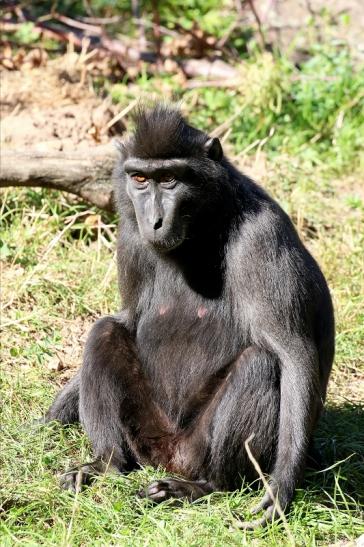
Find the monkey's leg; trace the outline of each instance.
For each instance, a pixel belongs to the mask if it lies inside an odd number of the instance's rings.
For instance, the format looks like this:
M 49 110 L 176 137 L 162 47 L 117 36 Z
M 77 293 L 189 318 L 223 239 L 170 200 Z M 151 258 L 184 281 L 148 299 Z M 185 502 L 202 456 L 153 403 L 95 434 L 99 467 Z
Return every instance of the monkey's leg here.
M 129 469 L 127 454 L 135 465 L 137 460 L 142 463 L 165 464 L 168 459 L 174 436 L 174 429 L 165 415 L 153 400 L 151 389 L 141 369 L 133 339 L 120 318 L 110 316 L 99 320 L 93 327 L 86 345 L 84 361 L 80 374 L 80 419 L 90 439 L 96 458 L 95 462 L 70 471 L 63 476 L 62 483 L 65 488 L 75 489 L 81 484 L 89 482 L 93 475 L 102 473 L 109 469 L 123 471 Z
M 184 497 L 190 499 L 195 499 L 215 490 L 228 490 L 238 488 L 244 476 L 251 480 L 257 478 L 244 446 L 244 441 L 254 433 L 250 446 L 255 457 L 266 471 L 273 464 L 278 431 L 279 409 L 279 373 L 276 359 L 270 354 L 258 348 L 251 347 L 244 351 L 215 389 L 206 405 L 201 408 L 200 415 L 181 439 L 170 466 L 186 476 L 206 480 L 187 481 L 168 479 L 156 481 L 140 494 L 157 502 L 173 497 Z
M 79 421 L 79 393 L 80 383 L 79 372 L 74 378 L 69 381 L 61 392 L 57 396 L 55 400 L 43 418 L 38 422 L 46 423 L 53 420 L 59 421 L 63 424 L 71 424 Z

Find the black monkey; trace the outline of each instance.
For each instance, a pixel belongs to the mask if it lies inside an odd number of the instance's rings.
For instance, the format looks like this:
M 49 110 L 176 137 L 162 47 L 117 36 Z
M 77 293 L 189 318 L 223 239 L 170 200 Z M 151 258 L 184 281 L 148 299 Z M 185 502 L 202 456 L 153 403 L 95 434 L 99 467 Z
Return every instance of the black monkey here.
M 159 501 L 172 497 L 186 497 L 192 500 L 212 491 L 239 488 L 243 477 L 255 479 L 255 473 L 244 447 L 245 440 L 253 434 L 251 450 L 265 472 L 270 473 L 272 490 L 284 509 L 288 506 L 304 470 L 308 446 L 325 399 L 326 388 L 334 354 L 334 322 L 332 304 L 324 277 L 315 261 L 302 244 L 290 220 L 277 203 L 256 184 L 233 167 L 224 155 L 219 141 L 190 126 L 177 109 L 159 104 L 149 109 L 140 109 L 136 117 L 136 130 L 121 147 L 121 158 L 115 174 L 115 189 L 120 218 L 118 249 L 119 278 L 123 309 L 119 314 L 99 319 L 90 333 L 81 370 L 59 395 L 46 415 L 46 420 L 58 419 L 65 424 L 80 420 L 90 438 L 96 460 L 62 475 L 63 487 L 73 489 L 109 468 L 122 472 L 135 468 L 138 463 L 164 466 L 169 471 L 182 475 L 186 480 L 168 479 L 155 482 L 140 495 Z M 267 493 L 253 512 L 265 510 L 263 517 L 251 525 L 264 524 L 277 516 L 273 501 Z

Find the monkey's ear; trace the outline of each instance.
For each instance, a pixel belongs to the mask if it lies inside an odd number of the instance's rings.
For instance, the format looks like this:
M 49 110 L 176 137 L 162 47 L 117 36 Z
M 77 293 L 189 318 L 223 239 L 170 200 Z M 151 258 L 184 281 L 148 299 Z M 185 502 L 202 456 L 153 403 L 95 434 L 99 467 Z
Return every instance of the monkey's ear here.
M 221 160 L 223 156 L 223 152 L 221 144 L 219 139 L 217 138 L 210 138 L 205 142 L 204 147 L 207 153 L 209 158 L 215 161 L 221 161 Z

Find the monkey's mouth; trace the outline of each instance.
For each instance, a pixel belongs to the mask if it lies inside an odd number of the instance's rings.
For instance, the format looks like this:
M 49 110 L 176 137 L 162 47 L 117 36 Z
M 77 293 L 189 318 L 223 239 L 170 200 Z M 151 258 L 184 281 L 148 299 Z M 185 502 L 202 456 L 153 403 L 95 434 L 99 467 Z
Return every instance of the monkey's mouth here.
M 149 245 L 153 247 L 157 251 L 161 253 L 166 253 L 170 252 L 174 250 L 182 245 L 186 238 L 186 226 L 181 226 L 180 230 L 172 230 L 173 234 L 172 232 L 169 236 L 168 232 L 163 236 L 161 233 L 159 236 L 155 234 L 151 237 L 146 237 L 145 239 Z
M 149 241 L 149 242 L 156 250 L 160 252 L 165 253 L 172 251 L 178 247 L 183 243 L 184 239 L 185 238 L 181 236 L 180 238 L 174 238 L 170 240 L 159 240 Z

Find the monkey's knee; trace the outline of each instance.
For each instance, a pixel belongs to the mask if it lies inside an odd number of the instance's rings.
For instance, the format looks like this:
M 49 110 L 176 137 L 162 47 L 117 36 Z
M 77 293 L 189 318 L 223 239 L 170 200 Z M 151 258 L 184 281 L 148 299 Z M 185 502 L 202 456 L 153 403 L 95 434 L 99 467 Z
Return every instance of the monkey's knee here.
M 134 342 L 129 332 L 124 324 L 119 320 L 117 316 L 105 316 L 97 321 L 92 328 L 88 338 L 86 346 L 84 363 L 85 365 L 96 360 L 104 362 L 111 356 L 123 355 L 128 358 L 134 358 L 136 353 Z
M 116 321 L 114 317 L 110 316 L 106 316 L 97 320 L 91 329 L 88 339 L 88 345 L 93 344 L 91 343 L 96 342 L 101 345 L 108 344 L 116 338 L 119 338 L 123 333 L 125 337 L 124 331 L 125 327 Z

